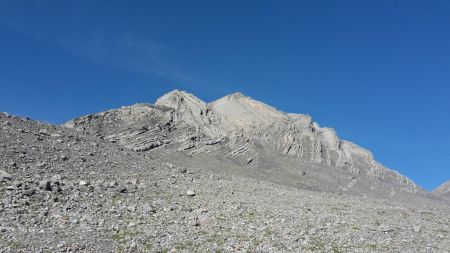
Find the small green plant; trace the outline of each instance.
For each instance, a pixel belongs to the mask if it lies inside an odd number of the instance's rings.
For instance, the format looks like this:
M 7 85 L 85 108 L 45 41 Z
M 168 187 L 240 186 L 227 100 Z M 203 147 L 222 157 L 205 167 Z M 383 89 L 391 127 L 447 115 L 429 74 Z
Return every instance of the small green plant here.
M 370 244 L 368 244 L 367 247 L 371 250 L 376 250 L 377 249 L 377 245 L 372 243 Z
M 112 236 L 112 239 L 118 241 L 119 241 L 126 238 L 127 237 L 132 237 L 137 235 L 138 233 L 137 231 L 133 230 L 122 230 Z
M 119 245 L 117 249 L 117 252 L 120 253 L 125 253 L 126 251 L 125 247 L 123 245 Z
M 323 251 L 325 247 L 325 243 L 322 240 L 315 238 L 311 244 L 307 249 L 308 249 L 315 252 L 319 251 L 319 252 Z
M 354 230 L 358 231 L 362 230 L 361 229 L 359 226 L 355 225 L 354 224 L 351 228 Z
M 188 241 L 184 242 L 181 242 L 175 245 L 175 249 L 180 250 L 180 251 L 183 250 L 192 250 L 194 245 L 192 241 Z
M 444 235 L 448 235 L 449 231 L 448 233 L 448 230 L 443 229 L 440 229 L 436 230 L 436 232 L 441 234 Z
M 23 246 L 22 242 L 18 241 L 12 241 L 8 243 L 8 244 L 11 249 L 16 249 L 14 250 L 20 249 L 25 247 Z
M 273 233 L 273 231 L 269 229 L 267 229 L 264 231 L 264 235 L 267 237 L 270 237 Z
M 332 252 L 335 253 L 343 253 L 344 251 L 340 249 L 338 249 L 340 248 L 334 245 L 332 248 Z

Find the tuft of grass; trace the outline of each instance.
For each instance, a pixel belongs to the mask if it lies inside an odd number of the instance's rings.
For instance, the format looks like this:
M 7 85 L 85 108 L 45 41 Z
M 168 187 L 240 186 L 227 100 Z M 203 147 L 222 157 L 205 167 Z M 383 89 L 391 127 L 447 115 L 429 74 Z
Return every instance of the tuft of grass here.
M 354 224 L 351 228 L 354 230 L 358 231 L 362 230 L 361 229 L 359 226 L 355 225 Z
M 369 245 L 368 243 L 367 248 L 371 250 L 376 250 L 377 249 L 377 245 L 372 243 L 370 244 Z
M 441 234 L 444 235 L 448 235 L 449 231 L 444 229 L 440 229 L 436 230 L 436 232 Z
M 175 249 L 180 250 L 178 251 L 185 250 L 193 250 L 194 248 L 194 243 L 191 241 L 187 241 L 185 242 L 181 242 L 175 245 Z
M 137 231 L 133 230 L 122 230 L 112 236 L 112 239 L 118 241 L 119 241 L 126 238 L 127 237 L 133 237 L 139 234 Z
M 12 241 L 8 243 L 8 246 L 12 249 L 16 250 L 24 248 L 24 246 L 22 242 L 18 241 Z
M 334 246 L 332 248 L 332 252 L 335 253 L 344 253 L 344 251 L 340 249 L 338 248 L 340 247 Z
M 316 239 L 313 240 L 313 241 L 310 246 L 306 248 L 314 252 L 322 252 L 325 248 L 325 243 L 321 240 L 316 238 Z
M 406 212 L 402 212 L 401 215 L 401 217 L 405 219 L 411 216 L 407 213 Z
M 264 235 L 267 237 L 271 237 L 273 235 L 273 231 L 271 229 L 267 228 L 264 230 Z
M 117 252 L 120 253 L 125 253 L 126 251 L 125 247 L 123 245 L 119 245 L 117 249 Z

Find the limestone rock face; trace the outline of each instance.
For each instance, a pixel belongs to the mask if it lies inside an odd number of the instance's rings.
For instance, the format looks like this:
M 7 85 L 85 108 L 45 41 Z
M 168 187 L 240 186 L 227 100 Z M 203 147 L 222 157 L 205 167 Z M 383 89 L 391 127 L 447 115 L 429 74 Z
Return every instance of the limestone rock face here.
M 371 152 L 348 141 L 341 140 L 334 129 L 320 126 L 308 115 L 281 112 L 270 106 L 239 93 L 231 94 L 210 103 L 206 103 L 193 95 L 184 91 L 175 90 L 159 98 L 154 105 L 139 104 L 75 119 L 65 124 L 65 126 L 87 132 L 94 132 L 104 138 L 136 151 L 160 152 L 174 156 L 180 153 L 192 157 L 190 161 L 203 159 L 216 164 L 229 164 L 247 167 L 271 173 L 281 167 L 295 174 L 306 173 L 301 168 L 313 170 L 300 184 L 306 187 L 332 189 L 336 191 L 346 191 L 362 194 L 393 197 L 399 194 L 423 192 L 414 182 L 395 171 L 388 169 L 376 161 Z
M 209 107 L 220 120 L 222 127 L 228 130 L 243 130 L 247 132 L 251 131 L 258 127 L 272 123 L 286 120 L 288 116 L 285 113 L 278 111 L 274 108 L 258 101 L 256 101 L 249 97 L 247 97 L 240 93 L 235 93 L 217 100 L 209 104 Z
M 161 97 L 156 101 L 155 105 L 160 106 L 164 106 L 175 109 L 173 116 L 175 121 L 183 121 L 190 124 L 198 124 L 202 122 L 207 117 L 203 117 L 206 115 L 206 103 L 200 100 L 191 94 L 183 91 L 175 90 Z

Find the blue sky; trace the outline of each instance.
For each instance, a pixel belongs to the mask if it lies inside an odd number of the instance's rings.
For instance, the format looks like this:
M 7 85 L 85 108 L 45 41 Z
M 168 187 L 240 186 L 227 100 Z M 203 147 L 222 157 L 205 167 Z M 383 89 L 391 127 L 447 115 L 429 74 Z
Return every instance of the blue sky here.
M 2 0 L 0 6 L 0 110 L 52 123 L 61 123 L 78 116 L 138 102 L 153 102 L 164 93 L 176 88 L 189 91 L 206 101 L 211 101 L 230 93 L 238 91 L 288 112 L 310 114 L 321 125 L 335 128 L 340 136 L 371 150 L 381 163 L 406 175 L 427 189 L 432 189 L 450 178 L 450 1 L 395 1 L 170 1 L 62 1 Z

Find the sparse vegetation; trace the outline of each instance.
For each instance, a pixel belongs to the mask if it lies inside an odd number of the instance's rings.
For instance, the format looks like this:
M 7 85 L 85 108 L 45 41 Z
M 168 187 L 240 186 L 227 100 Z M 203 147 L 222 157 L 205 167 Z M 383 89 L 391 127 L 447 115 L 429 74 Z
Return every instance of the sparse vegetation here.
M 377 249 L 377 245 L 372 243 L 370 244 L 368 244 L 367 247 L 369 250 L 376 250 Z

